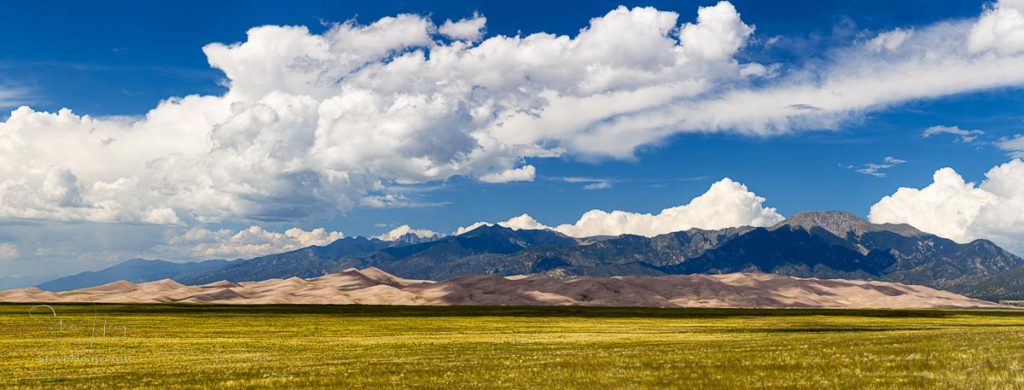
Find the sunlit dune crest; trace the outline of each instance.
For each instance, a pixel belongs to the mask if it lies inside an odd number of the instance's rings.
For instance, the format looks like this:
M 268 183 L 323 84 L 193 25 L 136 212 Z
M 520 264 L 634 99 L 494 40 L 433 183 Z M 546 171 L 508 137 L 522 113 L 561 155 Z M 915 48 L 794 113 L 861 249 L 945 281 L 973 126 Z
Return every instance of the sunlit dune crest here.
M 99 302 L 142 303 L 171 302 L 251 304 L 360 304 L 383 305 L 563 305 L 641 307 L 834 308 L 995 308 L 1003 306 L 928 287 L 884 282 L 835 279 L 805 279 L 765 273 L 738 273 L 714 275 L 583 277 L 564 279 L 541 275 L 505 277 L 494 275 L 470 275 L 439 282 L 405 279 L 372 267 L 360 270 L 351 269 L 310 279 L 292 278 L 237 283 L 226 281 L 188 287 L 168 279 L 138 284 L 122 281 L 71 291 L 56 293 L 34 288 L 0 291 L 0 302 Z

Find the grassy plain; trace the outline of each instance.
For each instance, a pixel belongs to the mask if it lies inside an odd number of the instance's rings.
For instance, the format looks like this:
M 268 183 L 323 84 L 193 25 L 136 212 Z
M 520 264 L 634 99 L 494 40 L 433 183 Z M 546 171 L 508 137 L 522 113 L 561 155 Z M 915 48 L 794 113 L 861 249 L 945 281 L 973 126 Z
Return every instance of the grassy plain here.
M 51 308 L 0 304 L 0 387 L 182 387 L 293 388 L 297 387 L 510 388 L 680 387 L 717 388 L 834 388 L 857 387 L 1001 388 L 1024 387 L 1024 311 L 847 310 L 705 310 L 671 309 L 439 307 L 150 305 L 55 305 Z

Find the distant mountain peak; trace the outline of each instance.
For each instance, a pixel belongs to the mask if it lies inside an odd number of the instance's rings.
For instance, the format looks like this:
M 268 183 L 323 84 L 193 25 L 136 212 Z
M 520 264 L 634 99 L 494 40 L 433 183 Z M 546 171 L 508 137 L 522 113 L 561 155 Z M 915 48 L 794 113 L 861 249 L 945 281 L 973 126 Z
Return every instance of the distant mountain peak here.
M 442 236 L 434 231 L 426 229 L 416 229 L 406 224 L 397 227 L 384 234 L 379 235 L 374 238 L 385 241 L 392 242 L 399 244 L 414 244 L 438 239 Z
M 483 236 L 498 235 L 505 236 L 514 234 L 515 230 L 496 224 L 483 224 L 458 236 L 468 237 Z
M 412 245 L 427 242 L 434 241 L 441 238 L 439 234 L 429 235 L 421 235 L 413 232 L 409 232 L 397 237 L 393 241 L 391 239 L 392 245 Z
M 868 232 L 887 231 L 909 237 L 925 235 L 925 233 L 907 224 L 874 224 L 852 213 L 843 211 L 804 211 L 793 215 L 782 222 L 770 228 L 773 230 L 783 226 L 800 227 L 809 230 L 815 227 L 823 229 L 839 237 L 845 237 L 851 232 L 858 236 Z
M 803 219 L 818 220 L 836 220 L 836 219 L 868 224 L 868 221 L 850 212 L 835 210 L 809 210 L 799 212 L 788 218 L 790 220 L 799 220 Z

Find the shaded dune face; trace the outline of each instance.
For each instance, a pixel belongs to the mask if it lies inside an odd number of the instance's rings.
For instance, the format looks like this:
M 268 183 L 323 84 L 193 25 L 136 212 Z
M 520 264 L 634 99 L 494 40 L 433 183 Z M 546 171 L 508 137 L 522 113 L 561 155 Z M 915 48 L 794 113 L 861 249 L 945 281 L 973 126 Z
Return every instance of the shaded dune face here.
M 468 275 L 440 282 L 400 278 L 373 267 L 360 270 L 351 269 L 310 279 L 293 278 L 237 283 L 225 281 L 189 286 L 166 280 L 137 284 L 121 281 L 73 291 L 55 293 L 34 288 L 0 291 L 0 302 L 122 302 L 145 303 L 171 302 L 253 304 L 362 304 L 385 305 L 567 305 L 645 307 L 823 308 L 1002 308 L 1002 306 L 927 287 L 884 282 L 835 279 L 806 279 L 763 273 L 739 273 L 712 275 L 585 277 L 562 279 L 540 275 L 505 277 L 497 275 Z

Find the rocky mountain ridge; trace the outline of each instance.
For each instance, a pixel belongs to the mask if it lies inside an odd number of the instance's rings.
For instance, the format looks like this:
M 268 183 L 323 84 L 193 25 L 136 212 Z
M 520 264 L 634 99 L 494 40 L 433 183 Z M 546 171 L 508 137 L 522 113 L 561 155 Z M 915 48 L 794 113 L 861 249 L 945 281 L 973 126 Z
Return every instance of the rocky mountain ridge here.
M 399 276 L 418 279 L 444 280 L 472 274 L 494 274 L 501 275 L 540 274 L 554 277 L 635 275 L 712 274 L 744 272 L 772 273 L 800 277 L 859 279 L 918 284 L 955 291 L 973 284 L 970 294 L 984 294 L 977 282 L 983 279 L 1000 280 L 996 276 L 1024 266 L 1024 260 L 984 239 L 962 244 L 920 231 L 908 225 L 870 223 L 850 213 L 814 211 L 799 213 L 772 227 L 743 227 L 714 230 L 693 229 L 650 237 L 627 235 L 612 237 L 574 238 L 549 230 L 514 230 L 496 225 L 480 227 L 464 234 L 414 242 L 385 241 L 359 237 L 342 239 L 323 247 L 317 246 L 199 269 L 180 273 L 168 277 L 184 284 L 204 284 L 222 280 L 237 282 L 293 277 L 310 278 L 354 268 L 376 267 Z M 40 287 L 69 286 L 66 279 L 44 284 Z M 1001 296 L 1024 295 L 1021 291 L 1001 291 Z M 94 280 L 93 286 L 113 280 Z

